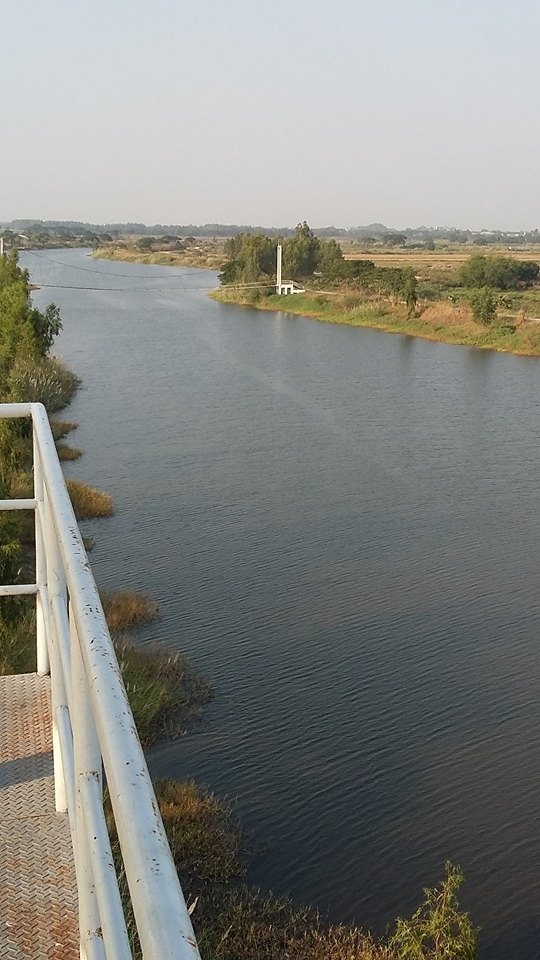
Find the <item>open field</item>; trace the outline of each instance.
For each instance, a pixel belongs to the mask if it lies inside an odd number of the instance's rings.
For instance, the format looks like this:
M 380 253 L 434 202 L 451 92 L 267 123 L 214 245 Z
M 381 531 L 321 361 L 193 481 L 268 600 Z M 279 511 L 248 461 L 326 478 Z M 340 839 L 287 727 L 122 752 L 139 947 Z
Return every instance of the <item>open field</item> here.
M 475 255 L 497 256 L 520 260 L 528 260 L 540 263 L 540 246 L 505 247 L 492 245 L 486 246 L 456 244 L 448 248 L 432 250 L 386 247 L 382 244 L 370 245 L 342 242 L 341 244 L 345 259 L 352 260 L 370 259 L 376 266 L 417 267 L 428 271 L 435 270 L 447 271 L 458 267 Z

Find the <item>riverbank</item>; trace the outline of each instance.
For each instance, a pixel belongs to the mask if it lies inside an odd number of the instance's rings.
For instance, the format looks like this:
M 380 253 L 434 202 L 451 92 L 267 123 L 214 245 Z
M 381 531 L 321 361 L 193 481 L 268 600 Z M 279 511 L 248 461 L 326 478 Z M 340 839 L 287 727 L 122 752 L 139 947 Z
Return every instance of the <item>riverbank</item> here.
M 146 264 L 217 270 L 221 268 L 224 259 L 223 244 L 218 241 L 201 241 L 198 245 L 189 246 L 186 250 L 178 250 L 152 251 L 146 252 L 135 249 L 131 246 L 111 246 L 101 247 L 93 252 L 92 257 L 98 259 Z
M 262 310 L 283 312 L 307 317 L 326 323 L 376 329 L 386 332 L 417 337 L 427 340 L 505 352 L 526 356 L 540 356 L 540 322 L 530 320 L 521 321 L 503 316 L 498 323 L 487 327 L 475 323 L 469 307 L 462 303 L 456 305 L 446 301 L 419 302 L 415 314 L 410 316 L 403 305 L 394 305 L 382 299 L 372 299 L 353 291 L 312 292 L 284 297 L 252 290 L 247 293 L 239 288 L 217 290 L 209 295 L 216 301 Z

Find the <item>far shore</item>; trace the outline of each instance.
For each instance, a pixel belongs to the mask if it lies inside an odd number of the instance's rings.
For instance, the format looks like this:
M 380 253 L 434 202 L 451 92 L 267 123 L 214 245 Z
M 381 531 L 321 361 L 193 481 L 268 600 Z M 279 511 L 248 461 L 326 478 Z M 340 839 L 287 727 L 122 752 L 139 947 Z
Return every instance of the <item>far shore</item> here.
M 511 316 L 501 317 L 498 323 L 487 327 L 474 322 L 468 304 L 437 300 L 419 301 L 413 315 L 408 314 L 403 304 L 394 303 L 386 298 L 374 298 L 357 290 L 339 289 L 328 291 L 315 290 L 286 297 L 267 293 L 268 288 L 246 290 L 239 287 L 215 289 L 209 296 L 217 301 L 261 310 L 276 311 L 302 316 L 327 323 L 377 329 L 385 332 L 412 336 L 427 340 L 534 357 L 540 356 L 540 320 Z M 98 249 L 93 254 L 93 258 L 191 268 L 219 270 L 223 262 L 223 250 L 211 245 L 184 251 L 145 252 L 115 247 Z
M 203 270 L 219 270 L 223 263 L 223 252 L 218 252 L 212 247 L 207 247 L 203 246 L 191 247 L 184 251 L 144 252 L 126 248 L 112 247 L 97 248 L 91 256 L 95 259 L 103 259 L 117 261 L 123 261 L 147 264 L 195 268 Z
M 308 292 L 285 297 L 234 288 L 226 289 L 221 288 L 209 295 L 218 302 L 303 316 L 327 323 L 377 329 L 385 332 L 413 336 L 432 341 L 511 353 L 523 356 L 540 356 L 540 321 L 527 321 L 512 323 L 504 322 L 488 327 L 473 322 L 468 308 L 441 301 L 418 303 L 416 313 L 409 317 L 404 306 L 381 299 L 370 299 L 357 292 L 347 291 Z

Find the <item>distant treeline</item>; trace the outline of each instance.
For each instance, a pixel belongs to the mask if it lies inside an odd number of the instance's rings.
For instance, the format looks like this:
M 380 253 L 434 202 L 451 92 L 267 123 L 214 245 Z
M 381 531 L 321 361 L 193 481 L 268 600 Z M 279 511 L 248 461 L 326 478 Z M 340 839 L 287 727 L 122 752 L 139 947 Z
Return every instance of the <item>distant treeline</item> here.
M 113 240 L 123 236 L 142 236 L 205 237 L 227 238 L 243 234 L 262 234 L 272 237 L 294 237 L 295 227 L 270 227 L 247 225 L 211 223 L 201 224 L 157 224 L 149 225 L 137 222 L 101 224 L 77 221 L 44 220 L 27 218 L 0 223 L 2 233 L 23 234 L 42 243 L 55 236 L 66 242 L 84 241 L 90 243 L 109 237 Z M 540 244 L 540 232 L 537 228 L 529 231 L 475 231 L 450 227 L 408 227 L 399 231 L 380 223 L 371 223 L 366 225 L 347 228 L 332 226 L 317 227 L 312 229 L 316 236 L 338 238 L 366 243 L 383 243 L 400 246 L 420 244 L 432 249 L 436 242 L 474 244 L 481 246 L 496 244 Z

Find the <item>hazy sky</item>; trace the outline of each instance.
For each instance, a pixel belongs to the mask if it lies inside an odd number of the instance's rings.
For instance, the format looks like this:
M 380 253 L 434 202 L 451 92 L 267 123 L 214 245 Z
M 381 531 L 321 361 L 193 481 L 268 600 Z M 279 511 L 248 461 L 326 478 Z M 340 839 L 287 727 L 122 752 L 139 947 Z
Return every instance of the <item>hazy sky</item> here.
M 352 226 L 378 220 L 392 226 L 443 225 L 514 229 L 540 227 L 540 3 L 532 0 L 224 0 L 23 0 L 3 4 L 0 25 L 1 102 L 0 113 L 0 220 L 14 217 L 177 223 L 225 222 L 288 226 L 304 218 L 314 225 Z

